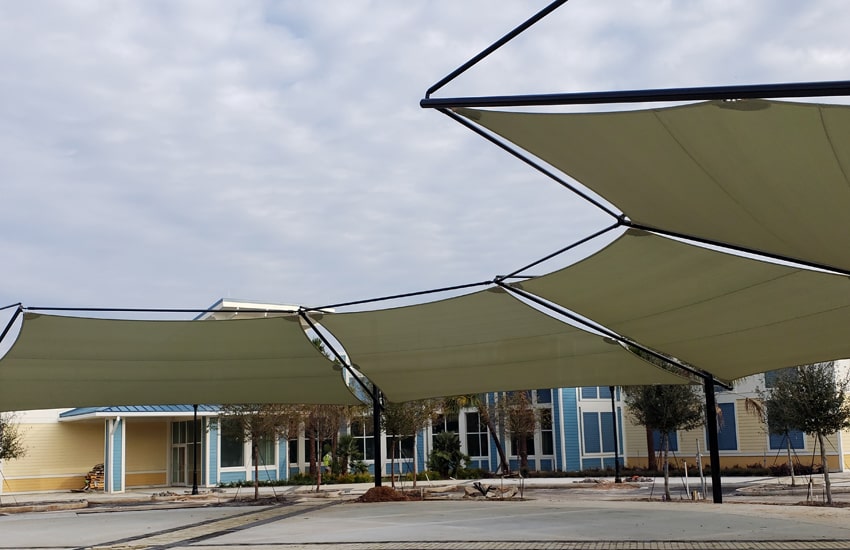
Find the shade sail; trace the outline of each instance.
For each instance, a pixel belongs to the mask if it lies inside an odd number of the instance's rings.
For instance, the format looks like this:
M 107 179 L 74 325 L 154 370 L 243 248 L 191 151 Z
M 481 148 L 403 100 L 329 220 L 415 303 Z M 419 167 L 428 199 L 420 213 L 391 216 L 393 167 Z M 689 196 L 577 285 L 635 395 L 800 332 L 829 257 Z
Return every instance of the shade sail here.
M 672 108 L 584 114 L 521 113 L 457 109 L 459 113 L 541 158 L 608 200 L 638 224 L 850 271 L 850 236 L 845 219 L 850 203 L 850 106 L 752 100 L 708 102 Z
M 217 321 L 152 321 L 79 318 L 25 313 L 18 339 L 0 362 L 0 411 L 90 406 L 145 405 L 180 403 L 357 403 L 333 364 L 314 347 L 301 328 L 297 317 Z
M 492 290 L 425 304 L 375 311 L 326 315 L 321 322 L 344 346 L 352 362 L 393 401 L 405 401 L 422 398 L 506 390 L 597 385 L 617 385 L 667 383 L 686 383 L 686 380 L 645 362 L 616 343 L 609 343 L 602 337 L 573 327 L 538 311 L 500 290 Z
M 630 230 L 612 244 L 578 263 L 554 273 L 521 283 L 523 289 L 590 318 L 622 335 L 700 367 L 727 381 L 777 368 L 850 357 L 850 340 L 845 334 L 850 322 L 850 280 L 843 276 L 773 264 L 694 246 L 642 231 Z

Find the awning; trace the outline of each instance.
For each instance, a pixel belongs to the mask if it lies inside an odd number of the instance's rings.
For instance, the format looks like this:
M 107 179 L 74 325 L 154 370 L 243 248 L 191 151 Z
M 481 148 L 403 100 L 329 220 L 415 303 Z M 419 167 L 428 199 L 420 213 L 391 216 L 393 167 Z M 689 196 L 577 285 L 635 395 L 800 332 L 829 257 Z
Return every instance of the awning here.
M 351 361 L 393 401 L 505 390 L 602 385 L 663 384 L 687 383 L 688 381 L 646 362 L 616 343 L 557 320 L 523 303 L 499 288 L 430 303 L 384 310 L 326 315 L 321 322 L 343 345 Z
M 727 381 L 772 369 L 850 357 L 850 340 L 845 334 L 850 322 L 850 280 L 845 276 L 789 267 L 746 258 L 695 246 L 641 231 L 629 230 L 617 240 L 592 256 L 564 269 L 520 284 L 521 288 L 589 318 L 626 337 L 695 365 Z
M 850 203 L 850 106 L 754 100 L 709 102 L 672 108 L 584 114 L 503 112 L 472 109 L 456 109 L 457 113 L 490 130 L 544 160 L 611 202 L 637 224 L 850 271 L 850 236 L 845 219 Z
M 302 329 L 297 316 L 225 321 L 154 321 L 81 318 L 25 313 L 17 341 L 0 361 L 0 411 L 50 408 L 187 403 L 291 403 L 354 404 L 358 403 L 331 362 L 314 347 Z

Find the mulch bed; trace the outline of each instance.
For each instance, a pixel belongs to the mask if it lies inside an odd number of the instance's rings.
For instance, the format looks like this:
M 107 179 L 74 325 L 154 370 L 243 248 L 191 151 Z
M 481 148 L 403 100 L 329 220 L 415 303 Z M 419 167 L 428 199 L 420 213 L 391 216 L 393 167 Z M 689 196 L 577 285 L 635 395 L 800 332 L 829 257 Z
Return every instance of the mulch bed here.
M 366 491 L 367 492 L 355 500 L 358 502 L 369 503 L 380 502 L 413 501 L 421 500 L 420 495 L 411 495 L 394 489 L 390 487 L 373 487 Z

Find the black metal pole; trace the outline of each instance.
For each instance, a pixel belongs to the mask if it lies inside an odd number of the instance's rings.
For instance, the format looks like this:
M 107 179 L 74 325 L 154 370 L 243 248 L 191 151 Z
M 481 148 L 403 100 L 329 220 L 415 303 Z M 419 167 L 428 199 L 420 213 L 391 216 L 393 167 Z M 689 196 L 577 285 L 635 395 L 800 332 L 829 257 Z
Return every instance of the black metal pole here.
M 710 457 L 713 500 L 714 503 L 722 503 L 722 484 L 720 470 L 716 405 L 714 382 L 715 381 L 713 377 L 709 375 L 704 378 L 704 389 L 706 401 L 706 424 L 708 439 Z
M 589 92 L 577 92 L 504 96 L 491 96 L 444 98 L 425 98 L 419 101 L 422 108 L 496 107 L 519 107 L 596 104 L 662 102 L 783 98 L 845 96 L 850 95 L 850 81 L 833 81 L 697 87 Z
M 198 428 L 198 405 L 194 403 L 193 408 L 194 417 L 193 422 L 193 478 L 192 495 L 198 495 L 198 459 L 199 461 L 198 442 L 199 437 Z
M 381 443 L 381 392 L 379 388 L 373 384 L 373 442 L 374 464 L 374 471 L 375 487 L 382 487 L 382 475 L 383 471 Z
M 17 308 L 14 312 L 4 329 L 0 335 L 0 342 L 3 341 L 18 317 L 22 311 L 22 308 L 19 304 Z
M 524 22 L 458 68 L 435 84 L 426 91 L 426 98 L 447 84 L 492 53 L 543 18 L 566 2 L 568 0 L 555 0 Z
M 615 470 L 615 483 L 623 483 L 620 474 L 619 447 L 618 439 L 619 439 L 617 415 L 615 400 L 615 386 L 609 386 L 611 394 L 612 418 L 614 437 Z

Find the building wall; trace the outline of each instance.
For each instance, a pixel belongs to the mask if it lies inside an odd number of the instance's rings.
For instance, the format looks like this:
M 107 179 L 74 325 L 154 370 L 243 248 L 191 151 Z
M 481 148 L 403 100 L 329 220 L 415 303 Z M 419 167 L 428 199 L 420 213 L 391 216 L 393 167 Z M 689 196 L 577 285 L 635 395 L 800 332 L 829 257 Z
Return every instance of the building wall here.
M 161 486 L 167 484 L 168 463 L 168 448 L 169 421 L 147 421 L 130 419 L 126 424 L 126 487 Z
M 82 423 L 58 423 L 59 410 L 22 412 L 18 419 L 27 451 L 25 457 L 3 462 L 3 492 L 49 491 L 80 489 L 85 485 L 84 477 L 94 466 L 104 462 L 103 442 L 104 434 L 104 422 Z

